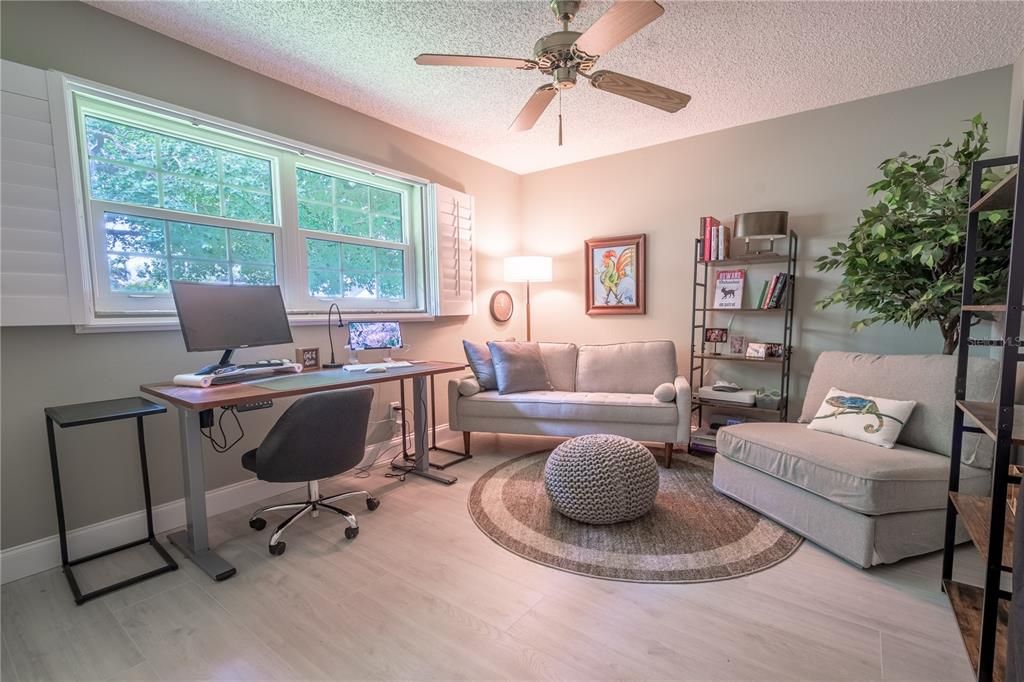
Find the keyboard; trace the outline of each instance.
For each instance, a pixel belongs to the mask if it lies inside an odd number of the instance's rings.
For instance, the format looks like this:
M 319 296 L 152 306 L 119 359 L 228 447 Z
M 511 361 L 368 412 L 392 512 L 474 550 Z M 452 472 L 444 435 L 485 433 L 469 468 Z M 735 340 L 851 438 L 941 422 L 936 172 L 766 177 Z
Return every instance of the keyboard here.
M 372 368 L 380 368 L 389 369 L 396 368 L 411 367 L 413 363 L 406 361 L 393 361 L 387 362 L 345 365 L 343 369 L 347 371 L 366 371 Z

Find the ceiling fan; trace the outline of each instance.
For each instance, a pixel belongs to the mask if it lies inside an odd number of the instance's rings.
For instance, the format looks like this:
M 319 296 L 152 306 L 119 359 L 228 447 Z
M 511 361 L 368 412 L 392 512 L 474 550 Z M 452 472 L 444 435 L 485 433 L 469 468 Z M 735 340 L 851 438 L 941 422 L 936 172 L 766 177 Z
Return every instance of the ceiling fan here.
M 519 132 L 531 129 L 557 94 L 574 87 L 578 76 L 588 79 L 593 87 L 672 113 L 684 108 L 691 99 L 689 95 L 636 78 L 605 70 L 591 72 L 599 58 L 663 14 L 664 8 L 655 0 L 619 0 L 583 33 L 568 30 L 569 25 L 579 10 L 581 0 L 550 0 L 550 6 L 563 29 L 540 38 L 534 46 L 533 59 L 485 56 L 434 54 L 421 54 L 414 59 L 418 65 L 506 68 L 522 70 L 538 70 L 553 80 L 537 88 L 511 125 L 510 130 Z M 559 145 L 562 145 L 562 118 L 559 112 Z

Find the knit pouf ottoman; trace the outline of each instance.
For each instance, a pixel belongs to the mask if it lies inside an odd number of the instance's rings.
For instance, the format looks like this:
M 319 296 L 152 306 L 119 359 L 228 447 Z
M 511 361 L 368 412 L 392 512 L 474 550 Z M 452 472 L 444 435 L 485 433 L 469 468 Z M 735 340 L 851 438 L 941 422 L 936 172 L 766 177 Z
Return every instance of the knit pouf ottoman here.
M 647 513 L 653 507 L 659 484 L 659 473 L 656 460 L 646 447 L 628 438 L 613 435 L 599 434 L 576 437 L 559 445 L 550 455 L 545 466 L 544 481 L 546 491 L 554 507 L 567 517 L 589 524 L 611 524 L 635 519 Z

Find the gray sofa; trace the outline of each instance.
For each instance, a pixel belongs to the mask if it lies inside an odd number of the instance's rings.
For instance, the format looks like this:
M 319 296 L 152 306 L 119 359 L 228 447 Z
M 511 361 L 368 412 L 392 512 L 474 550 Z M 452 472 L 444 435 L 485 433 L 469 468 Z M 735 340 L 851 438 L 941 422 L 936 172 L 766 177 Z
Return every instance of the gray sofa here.
M 819 356 L 810 379 L 799 423 L 750 423 L 725 427 L 718 432 L 713 484 L 717 490 L 761 512 L 856 565 L 867 567 L 941 549 L 943 542 L 954 407 L 955 355 L 873 355 L 827 351 Z M 873 396 L 918 402 L 893 449 L 808 429 L 805 424 L 812 419 L 831 387 Z M 960 488 L 964 493 L 986 495 L 990 489 L 991 443 L 974 434 L 965 434 Z M 968 399 L 994 401 L 998 382 L 997 361 L 987 358 L 971 358 Z
M 553 390 L 501 394 L 495 390 L 483 390 L 472 375 L 449 381 L 449 428 L 463 433 L 466 452 L 470 453 L 470 434 L 474 432 L 523 434 L 570 437 L 598 433 L 618 435 L 642 441 L 663 443 L 666 466 L 670 466 L 673 443 L 687 448 L 689 442 L 691 397 L 690 386 L 685 377 L 678 376 L 675 346 L 671 341 L 647 341 L 602 345 L 577 345 L 570 343 L 539 343 L 540 350 Z M 673 385 L 675 394 L 668 402 L 654 397 L 655 388 L 665 383 Z

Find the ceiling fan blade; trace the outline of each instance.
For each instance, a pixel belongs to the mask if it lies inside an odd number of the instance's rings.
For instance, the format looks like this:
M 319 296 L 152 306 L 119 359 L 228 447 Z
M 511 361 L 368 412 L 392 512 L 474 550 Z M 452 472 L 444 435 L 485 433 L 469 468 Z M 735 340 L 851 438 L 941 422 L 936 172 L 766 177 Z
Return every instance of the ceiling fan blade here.
M 593 58 L 605 54 L 664 13 L 664 8 L 655 0 L 619 0 L 579 37 L 573 47 L 574 51 Z
M 553 85 L 547 84 L 538 88 L 531 96 L 510 127 L 510 131 L 521 132 L 532 128 L 555 96 L 557 92 Z
M 674 113 L 685 107 L 691 99 L 690 95 L 648 82 L 640 79 L 609 71 L 602 70 L 590 74 L 589 78 L 593 87 L 614 94 L 657 108 L 670 113 Z
M 420 65 L 481 67 L 502 68 L 510 68 L 524 70 L 531 70 L 539 67 L 536 61 L 516 58 L 485 56 L 437 54 L 425 53 L 417 56 L 414 61 Z

